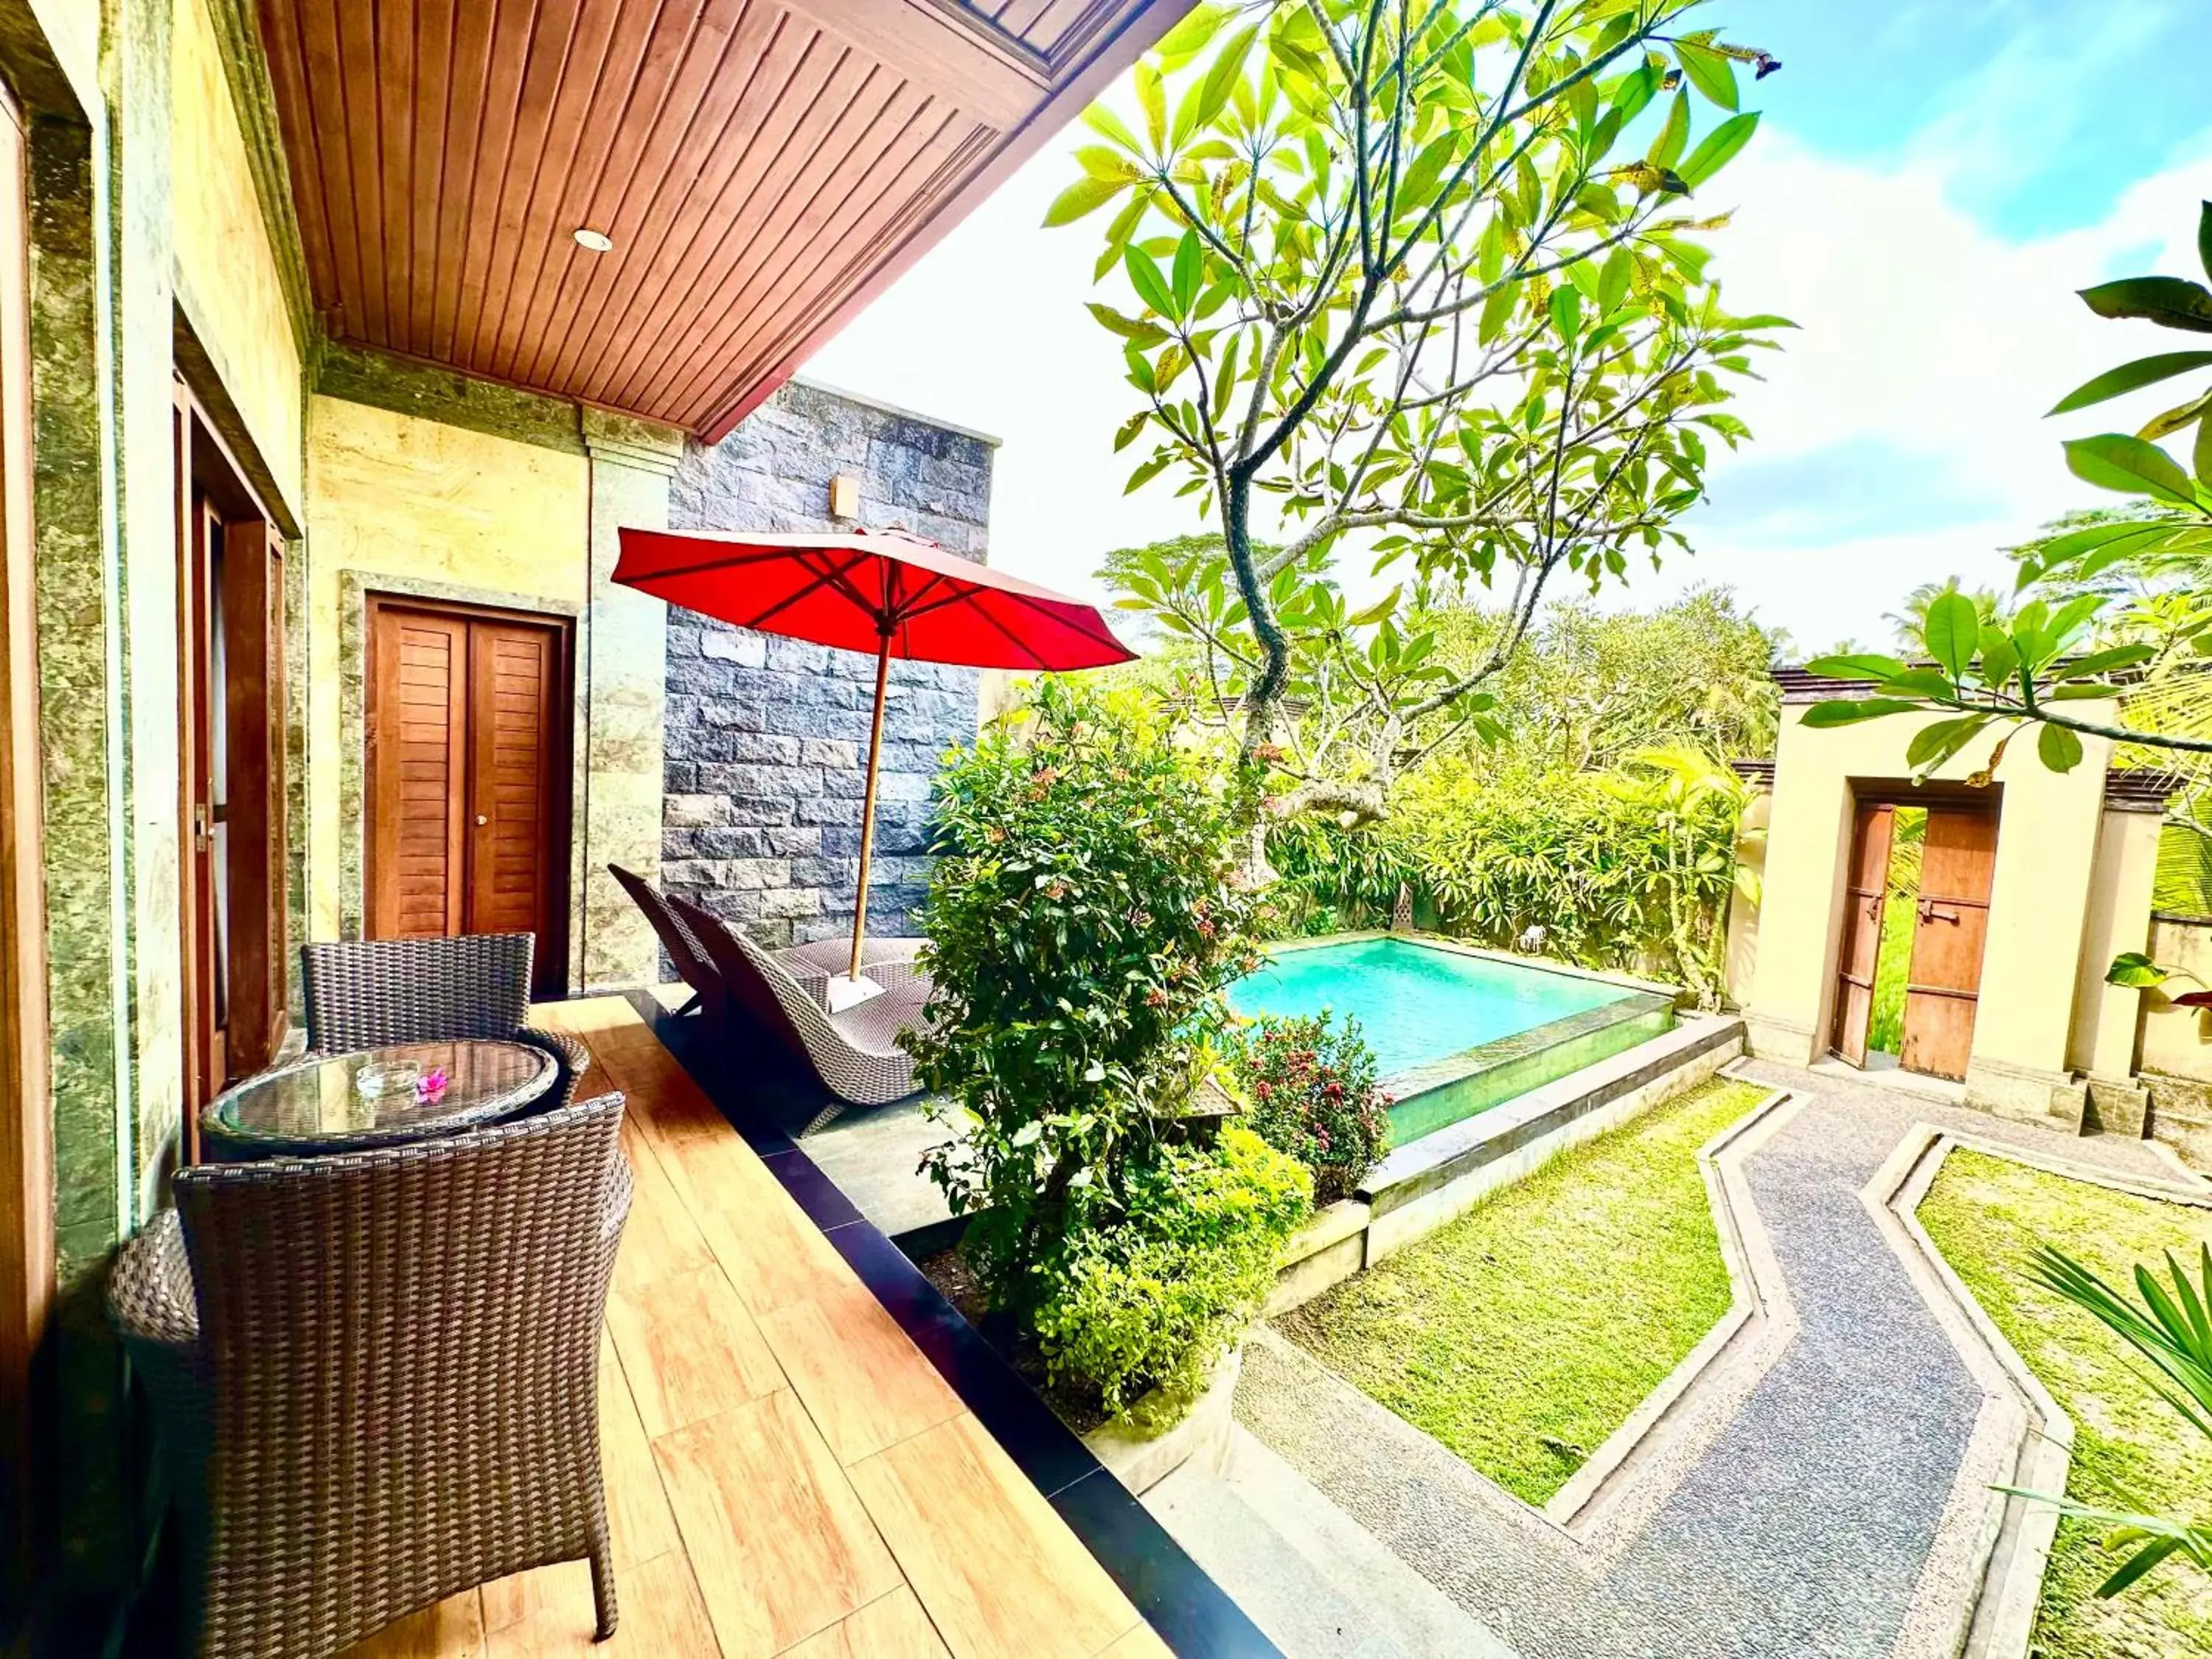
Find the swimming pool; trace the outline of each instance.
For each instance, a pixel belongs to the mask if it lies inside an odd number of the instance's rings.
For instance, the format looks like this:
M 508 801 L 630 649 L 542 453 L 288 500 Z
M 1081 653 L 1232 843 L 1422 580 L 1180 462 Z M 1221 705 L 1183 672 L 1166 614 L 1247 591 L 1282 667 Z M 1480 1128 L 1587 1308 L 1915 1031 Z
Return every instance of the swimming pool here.
M 1663 995 L 1607 980 L 1540 968 L 1440 943 L 1396 937 L 1361 937 L 1278 945 L 1265 966 L 1230 988 L 1231 1006 L 1241 1015 L 1306 1016 L 1326 1011 L 1358 1018 L 1395 1103 L 1390 1111 L 1394 1142 L 1402 1145 L 1658 1036 L 1672 1026 L 1673 1001 Z

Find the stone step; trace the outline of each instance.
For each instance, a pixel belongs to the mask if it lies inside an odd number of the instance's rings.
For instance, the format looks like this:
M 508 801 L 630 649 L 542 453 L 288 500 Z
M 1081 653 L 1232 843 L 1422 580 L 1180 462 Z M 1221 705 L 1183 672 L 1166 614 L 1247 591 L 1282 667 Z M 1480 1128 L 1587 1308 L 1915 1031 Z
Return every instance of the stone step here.
M 1290 1659 L 1519 1659 L 1515 1654 L 1240 1425 L 1235 1428 L 1218 1471 L 1194 1461 L 1165 1479 L 1145 1497 L 1146 1506 Z

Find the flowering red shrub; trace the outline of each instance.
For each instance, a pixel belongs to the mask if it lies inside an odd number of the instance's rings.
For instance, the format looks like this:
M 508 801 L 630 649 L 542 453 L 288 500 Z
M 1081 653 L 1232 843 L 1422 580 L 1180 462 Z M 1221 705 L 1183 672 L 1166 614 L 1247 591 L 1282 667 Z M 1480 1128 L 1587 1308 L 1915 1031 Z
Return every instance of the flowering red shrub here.
M 1312 1172 L 1317 1206 L 1349 1195 L 1389 1147 L 1390 1097 L 1377 1085 L 1375 1061 L 1353 1018 L 1335 1028 L 1327 1014 L 1301 1018 L 1263 1018 L 1248 1031 L 1238 1067 L 1248 1102 L 1244 1123 L 1271 1145 L 1304 1163 Z

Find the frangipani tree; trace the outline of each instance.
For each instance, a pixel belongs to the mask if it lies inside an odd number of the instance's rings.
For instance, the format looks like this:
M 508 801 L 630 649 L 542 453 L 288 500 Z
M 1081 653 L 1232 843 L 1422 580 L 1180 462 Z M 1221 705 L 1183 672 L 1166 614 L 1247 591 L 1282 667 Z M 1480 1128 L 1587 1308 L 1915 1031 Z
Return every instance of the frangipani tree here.
M 1489 708 L 1485 687 L 1522 645 L 1547 590 L 1564 581 L 1595 586 L 1682 538 L 1673 521 L 1704 495 L 1709 438 L 1735 445 L 1747 430 L 1723 406 L 1776 318 L 1730 316 L 1721 306 L 1698 237 L 1725 220 L 1697 216 L 1690 200 L 1751 138 L 1759 117 L 1739 110 L 1741 78 L 1778 67 L 1766 54 L 1684 26 L 1696 0 L 1303 0 L 1254 9 L 1203 4 L 1135 70 L 1136 130 L 1101 105 L 1086 118 L 1103 142 L 1077 152 L 1084 171 L 1048 214 L 1054 226 L 1111 209 L 1097 274 L 1121 273 L 1134 305 L 1091 307 L 1120 339 L 1139 404 L 1117 440 L 1143 455 L 1128 487 L 1165 477 L 1219 526 L 1222 546 L 1148 558 L 1125 576 L 1130 600 L 1204 643 L 1209 695 L 1236 723 L 1247 790 L 1248 873 L 1265 877 L 1265 822 L 1315 809 L 1379 817 L 1394 778 Z M 1504 595 L 1509 622 L 1480 661 L 1446 671 L 1428 634 L 1401 624 L 1401 589 L 1355 610 L 1328 573 L 1346 536 L 1369 540 L 1379 570 L 1405 560 L 1417 585 L 1480 583 Z

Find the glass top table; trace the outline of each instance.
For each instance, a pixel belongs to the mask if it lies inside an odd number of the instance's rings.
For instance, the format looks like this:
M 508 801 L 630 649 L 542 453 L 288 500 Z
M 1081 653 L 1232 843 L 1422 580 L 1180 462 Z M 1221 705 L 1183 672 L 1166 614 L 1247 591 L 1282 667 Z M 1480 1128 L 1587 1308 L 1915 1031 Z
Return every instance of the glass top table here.
M 234 1086 L 206 1107 L 204 1122 L 213 1135 L 252 1151 L 312 1153 L 371 1147 L 417 1139 L 495 1121 L 532 1103 L 554 1085 L 557 1067 L 552 1054 L 529 1043 L 500 1039 L 459 1039 L 416 1042 L 308 1059 L 270 1069 Z

